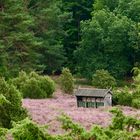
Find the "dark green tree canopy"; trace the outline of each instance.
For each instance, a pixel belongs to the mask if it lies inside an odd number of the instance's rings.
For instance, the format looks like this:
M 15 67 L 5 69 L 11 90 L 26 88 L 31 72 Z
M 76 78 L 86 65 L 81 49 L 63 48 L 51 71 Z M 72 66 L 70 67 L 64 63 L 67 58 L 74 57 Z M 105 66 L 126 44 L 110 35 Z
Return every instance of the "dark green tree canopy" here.
M 38 44 L 35 37 L 34 38 L 33 32 L 30 31 L 30 28 L 33 26 L 34 20 L 29 14 L 26 6 L 24 2 L 25 1 L 13 0 L 8 0 L 4 1 L 0 1 L 0 52 L 2 53 L 0 57 L 0 66 L 1 64 L 0 70 L 0 74 L 3 76 L 8 76 L 17 74 L 17 73 L 20 69 L 24 69 L 26 70 L 34 68 L 36 61 L 35 57 L 36 52 L 34 51 Z
M 66 59 L 64 49 L 63 51 L 63 46 L 62 42 L 65 35 L 66 34 L 63 28 L 65 23 L 68 19 L 69 18 L 69 14 L 65 12 L 63 14 L 62 12 L 60 6 L 61 8 L 61 1 L 57 1 L 53 0 L 54 1 L 46 0 L 48 1 L 39 0 L 33 1 L 35 0 L 31 0 L 29 4 L 29 7 L 31 15 L 34 17 L 35 21 L 35 26 L 34 28 L 35 36 L 42 42 L 41 47 L 39 50 L 39 52 L 41 55 L 40 63 L 43 64 L 44 68 L 44 70 L 50 72 L 54 71 L 59 70 Z
M 119 0 L 95 0 L 94 6 L 94 10 L 109 9 L 107 10 L 114 11 L 116 8 L 117 6 L 118 8 Z
M 64 44 L 64 48 L 66 52 L 68 59 L 66 66 L 70 68 L 72 71 L 73 73 L 75 70 L 75 65 L 76 61 L 73 55 L 74 50 L 76 50 L 79 46 L 79 41 L 81 40 L 80 29 L 80 21 L 82 20 L 86 20 L 91 18 L 91 14 L 93 6 L 93 4 L 94 0 L 62 0 L 62 10 L 65 12 L 69 12 L 71 15 L 71 19 L 67 21 L 64 27 L 65 31 L 66 31 L 67 35 L 64 39 L 63 44 Z
M 116 12 L 126 16 L 129 18 L 133 19 L 132 20 L 136 22 L 140 22 L 140 0 L 119 0 L 119 3 L 117 9 L 116 7 Z
M 80 72 L 82 76 L 90 77 L 98 69 L 104 69 L 109 71 L 114 77 L 122 77 L 128 73 L 130 73 L 131 68 L 135 65 L 139 66 L 140 60 L 140 24 L 139 26 L 140 18 L 140 0 L 75 0 L 25 0 L 0 0 L 0 53 L 1 51 L 0 60 L 0 75 L 6 77 L 6 78 L 16 76 L 19 71 L 22 70 L 28 72 L 32 70 L 40 71 L 46 73 L 52 74 L 54 72 L 62 70 L 62 67 L 68 67 L 73 73 Z
M 92 20 L 89 20 L 85 22 L 82 22 L 81 31 L 82 29 L 82 35 L 81 46 L 75 53 L 75 54 L 79 61 L 78 62 L 80 70 L 85 77 L 91 77 L 95 70 L 100 69 L 106 69 L 110 72 L 115 76 L 121 76 L 125 75 L 127 71 L 128 71 L 132 68 L 133 60 L 133 49 L 131 39 L 131 33 L 134 32 L 135 28 L 135 23 L 131 21 L 131 20 L 124 16 L 119 15 L 117 16 L 113 13 L 106 10 L 99 10 L 93 12 L 93 16 Z

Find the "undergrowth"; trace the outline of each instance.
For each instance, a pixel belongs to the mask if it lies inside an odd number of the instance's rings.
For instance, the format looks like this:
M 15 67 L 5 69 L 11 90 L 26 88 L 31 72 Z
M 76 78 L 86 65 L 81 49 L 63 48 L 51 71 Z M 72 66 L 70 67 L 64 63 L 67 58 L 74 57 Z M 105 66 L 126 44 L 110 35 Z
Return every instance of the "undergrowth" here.
M 112 120 L 112 124 L 106 128 L 104 128 L 100 126 L 95 125 L 88 131 L 79 124 L 72 121 L 71 118 L 70 118 L 64 114 L 62 116 L 58 117 L 62 124 L 62 128 L 65 130 L 65 134 L 61 135 L 52 135 L 47 132 L 46 127 L 47 126 L 41 127 L 39 126 L 27 118 L 26 119 L 19 122 L 13 124 L 13 128 L 9 130 L 0 129 L 0 132 L 2 140 L 7 140 L 3 138 L 5 137 L 3 136 L 7 134 L 5 133 L 11 133 L 14 139 L 15 140 L 62 140 L 136 140 L 140 138 L 140 120 L 132 117 L 130 117 L 123 115 L 122 111 L 117 108 L 114 108 L 111 112 L 114 116 Z

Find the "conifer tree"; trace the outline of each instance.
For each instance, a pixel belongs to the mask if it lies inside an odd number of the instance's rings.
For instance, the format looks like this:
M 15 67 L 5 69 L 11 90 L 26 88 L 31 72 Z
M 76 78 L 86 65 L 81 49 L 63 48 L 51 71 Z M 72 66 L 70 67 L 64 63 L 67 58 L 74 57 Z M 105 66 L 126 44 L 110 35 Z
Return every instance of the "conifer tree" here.
M 29 15 L 26 5 L 23 0 L 1 0 L 0 3 L 0 53 L 1 51 L 0 60 L 0 72 L 1 76 L 6 76 L 4 77 L 12 76 L 16 75 L 21 69 L 26 70 L 32 69 L 36 63 L 36 59 L 37 60 L 35 56 L 37 56 L 35 52 L 36 49 L 38 44 L 35 37 L 34 36 L 32 31 L 31 33 L 31 26 L 32 28 L 34 22 L 33 18 Z
M 75 65 L 76 61 L 73 54 L 76 49 L 80 47 L 79 46 L 81 39 L 81 34 L 80 30 L 81 26 L 80 22 L 83 21 L 90 19 L 91 19 L 91 14 L 93 6 L 93 4 L 94 0 L 62 0 L 62 4 L 63 8 L 62 8 L 64 12 L 70 12 L 72 17 L 71 20 L 67 20 L 66 24 L 65 24 L 64 28 L 67 33 L 67 36 L 65 37 L 63 42 L 65 51 L 66 51 L 68 59 L 67 66 L 65 67 L 69 67 L 73 73 L 75 70 Z
M 29 4 L 29 7 L 31 15 L 35 18 L 35 26 L 34 28 L 35 36 L 39 38 L 42 43 L 41 47 L 39 51 L 42 56 L 42 59 L 40 59 L 40 62 L 43 63 L 44 67 L 45 67 L 45 71 L 50 72 L 60 70 L 66 58 L 65 57 L 65 53 L 63 49 L 63 45 L 62 42 L 65 35 L 65 32 L 63 28 L 64 23 L 66 22 L 69 16 L 69 14 L 65 12 L 63 13 L 61 10 L 61 1 L 57 0 L 45 0 L 47 1 L 41 0 L 35 0 L 37 1 L 31 0 Z

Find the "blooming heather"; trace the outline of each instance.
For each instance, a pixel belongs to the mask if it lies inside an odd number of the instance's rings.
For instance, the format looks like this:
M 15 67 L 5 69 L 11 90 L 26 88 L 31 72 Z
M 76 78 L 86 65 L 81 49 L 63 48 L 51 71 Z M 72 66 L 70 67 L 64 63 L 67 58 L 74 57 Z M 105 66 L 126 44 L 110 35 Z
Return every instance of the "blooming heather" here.
M 109 106 L 108 108 L 102 107 L 97 109 L 93 108 L 77 108 L 76 100 L 75 96 L 72 95 L 62 94 L 60 90 L 58 90 L 53 98 L 47 99 L 40 99 L 42 100 L 37 99 L 33 100 L 29 99 L 24 99 L 23 102 L 23 106 L 27 108 L 29 110 L 29 114 L 30 114 L 33 120 L 39 124 L 43 124 L 41 125 L 48 124 L 49 126 L 49 131 L 53 134 L 58 134 L 63 133 L 63 129 L 62 131 L 60 123 L 58 120 L 58 117 L 63 113 L 67 114 L 69 116 L 75 121 L 79 123 L 85 127 L 89 130 L 93 124 L 98 124 L 104 127 L 108 126 L 111 122 L 112 116 L 109 112 L 108 110 L 112 109 Z M 140 117 L 140 110 L 136 110 L 128 107 L 121 107 L 126 115 L 137 116 L 139 115 Z

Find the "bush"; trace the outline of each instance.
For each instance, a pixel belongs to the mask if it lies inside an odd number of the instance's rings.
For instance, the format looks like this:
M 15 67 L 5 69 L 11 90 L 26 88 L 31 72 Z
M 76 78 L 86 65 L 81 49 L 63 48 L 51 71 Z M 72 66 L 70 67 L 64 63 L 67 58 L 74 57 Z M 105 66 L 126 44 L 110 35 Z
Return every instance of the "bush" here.
M 132 102 L 132 107 L 134 107 L 138 109 L 140 109 L 140 99 L 133 99 Z
M 134 86 L 133 93 L 132 107 L 138 108 L 139 110 L 140 106 L 140 69 L 136 67 L 134 67 L 133 70 L 133 75 L 134 73 L 133 80 L 134 80 L 133 85 Z
M 8 129 L 2 128 L 0 128 L 0 140 L 6 140 L 6 137 Z
M 60 77 L 60 82 L 61 80 L 60 84 L 61 82 L 61 87 L 63 91 L 69 94 L 73 93 L 74 87 L 74 79 L 71 73 L 70 74 L 70 70 L 68 68 L 64 68 L 62 71 L 62 73 Z
M 0 127 L 6 128 L 10 128 L 11 126 L 11 121 L 18 121 L 24 119 L 27 115 L 27 113 L 25 109 L 23 108 L 22 107 L 21 95 L 19 91 L 17 90 L 16 89 L 13 85 L 8 84 L 3 78 L 0 78 Z
M 133 78 L 134 81 L 132 85 L 133 85 L 133 89 L 131 94 L 130 92 L 130 88 L 129 90 L 128 87 L 119 92 L 115 92 L 115 94 L 113 94 L 113 104 L 115 105 L 119 104 L 120 105 L 131 106 L 139 109 L 140 107 L 140 69 L 135 67 L 136 68 L 133 68 L 134 77 Z
M 120 94 L 120 93 L 115 91 L 113 92 L 112 101 L 113 106 L 114 105 L 118 105 Z
M 14 123 L 14 129 L 11 131 L 13 135 L 14 139 L 15 140 L 47 140 L 46 135 L 45 137 L 45 133 L 43 133 L 42 129 L 37 126 L 37 125 L 27 118 L 17 123 Z
M 51 78 L 47 76 L 42 76 L 34 72 L 32 72 L 28 74 L 24 72 L 20 72 L 18 77 L 11 80 L 10 82 L 12 82 L 17 88 L 18 89 L 22 92 L 24 98 L 46 98 L 51 97 L 53 93 L 55 90 L 55 85 L 53 80 L 51 80 Z
M 101 69 L 103 70 L 97 70 L 95 74 L 93 75 L 92 80 L 92 84 L 97 87 L 100 88 L 106 88 L 115 87 L 116 85 L 116 81 L 114 77 L 110 75 L 108 71 Z
M 129 90 L 126 86 L 126 88 L 120 91 L 114 91 L 113 98 L 113 103 L 114 105 L 118 105 L 131 106 L 132 104 L 133 95 L 129 93 Z

